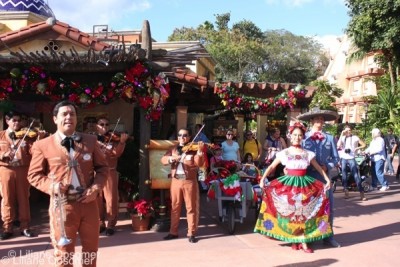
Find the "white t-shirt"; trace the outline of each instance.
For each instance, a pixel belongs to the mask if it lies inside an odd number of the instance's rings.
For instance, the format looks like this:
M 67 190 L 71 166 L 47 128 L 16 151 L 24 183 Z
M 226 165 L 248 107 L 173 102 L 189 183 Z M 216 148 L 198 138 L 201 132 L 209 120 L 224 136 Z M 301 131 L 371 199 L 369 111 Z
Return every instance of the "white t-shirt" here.
M 350 136 L 341 136 L 339 140 L 339 144 L 340 144 L 339 148 L 341 148 L 339 151 L 339 157 L 345 159 L 354 159 L 355 157 L 355 150 L 358 146 L 358 144 L 360 140 L 358 136 L 352 135 Z M 345 153 L 346 148 L 347 149 L 350 149 L 350 153 Z

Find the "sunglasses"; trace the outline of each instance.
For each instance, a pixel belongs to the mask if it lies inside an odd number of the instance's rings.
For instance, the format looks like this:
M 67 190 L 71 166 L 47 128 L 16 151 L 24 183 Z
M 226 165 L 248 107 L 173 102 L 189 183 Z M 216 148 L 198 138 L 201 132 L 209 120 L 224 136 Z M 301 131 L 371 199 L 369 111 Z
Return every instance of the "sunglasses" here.
M 101 127 L 108 126 L 110 125 L 107 123 L 100 123 L 97 125 L 103 126 Z
M 228 136 L 232 136 L 234 134 L 230 133 L 225 134 Z
M 178 137 L 188 137 L 188 134 L 178 134 Z

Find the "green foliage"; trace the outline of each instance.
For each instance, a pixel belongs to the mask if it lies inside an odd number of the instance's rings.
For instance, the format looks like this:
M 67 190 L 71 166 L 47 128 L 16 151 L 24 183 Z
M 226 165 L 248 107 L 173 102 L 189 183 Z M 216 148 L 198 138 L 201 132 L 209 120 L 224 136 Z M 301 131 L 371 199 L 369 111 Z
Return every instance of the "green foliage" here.
M 388 0 L 384 1 L 376 0 L 347 0 L 346 5 L 349 9 L 350 21 L 345 32 L 351 37 L 354 44 L 361 52 L 366 53 L 373 51 L 380 51 L 383 56 L 380 60 L 387 69 L 391 77 L 391 90 L 395 94 L 397 83 L 397 76 L 395 73 L 396 66 L 399 66 L 400 60 L 400 1 L 396 0 Z
M 390 88 L 388 75 L 375 79 L 378 88 L 380 88 L 377 93 L 377 97 L 371 98 L 371 104 L 368 111 L 368 117 L 371 124 L 372 125 L 378 128 L 385 128 L 389 126 L 397 128 L 399 127 L 398 119 L 397 119 L 400 114 L 400 100 L 397 94 L 393 94 Z
M 312 108 L 318 106 L 321 108 L 319 109 L 332 110 L 337 111 L 337 109 L 332 105 L 336 100 L 336 98 L 340 98 L 342 95 L 344 91 L 334 85 L 330 84 L 326 81 L 322 80 L 316 80 L 311 83 L 312 86 L 314 86 L 318 87 L 318 89 L 314 91 L 313 97 L 311 102 L 308 108 Z
M 328 64 L 328 60 L 322 52 L 322 46 L 310 37 L 297 36 L 285 30 L 273 30 L 264 32 L 264 41 L 263 45 L 265 56 L 261 68 L 257 73 L 257 80 L 276 82 L 286 82 L 306 84 L 322 75 Z
M 285 82 L 307 84 L 322 74 L 329 62 L 322 50 L 322 46 L 309 37 L 297 36 L 287 31 L 282 30 L 278 31 L 268 31 L 264 32 L 252 22 L 248 20 L 243 20 L 233 24 L 232 29 L 227 25 L 230 21 L 230 13 L 216 15 L 216 20 L 215 25 L 207 21 L 195 28 L 187 28 L 175 29 L 172 35 L 168 38 L 170 41 L 199 40 L 205 47 L 212 57 L 217 62 L 216 71 L 217 80 L 230 81 L 258 81 Z
M 339 135 L 338 134 L 338 124 L 325 124 L 323 130 L 328 133 L 332 135 L 333 136 Z

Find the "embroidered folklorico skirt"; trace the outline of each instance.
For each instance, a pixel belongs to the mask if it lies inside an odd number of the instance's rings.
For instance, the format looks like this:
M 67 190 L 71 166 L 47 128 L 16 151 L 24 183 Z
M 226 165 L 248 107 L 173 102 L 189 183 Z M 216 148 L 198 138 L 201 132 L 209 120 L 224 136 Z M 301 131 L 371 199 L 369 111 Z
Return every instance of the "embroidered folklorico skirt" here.
M 329 223 L 329 201 L 325 191 L 323 183 L 309 176 L 303 176 L 285 175 L 274 180 L 265 188 L 259 216 L 255 226 L 254 232 L 269 236 L 284 241 L 295 243 L 306 243 L 323 239 L 332 235 L 331 225 Z

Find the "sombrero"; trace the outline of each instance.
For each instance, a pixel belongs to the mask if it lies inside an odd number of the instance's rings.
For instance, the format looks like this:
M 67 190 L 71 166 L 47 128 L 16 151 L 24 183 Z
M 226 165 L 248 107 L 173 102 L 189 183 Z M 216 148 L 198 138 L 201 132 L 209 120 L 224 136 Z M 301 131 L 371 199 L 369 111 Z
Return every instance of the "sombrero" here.
M 295 118 L 299 119 L 297 120 L 308 121 L 312 119 L 317 116 L 321 116 L 323 117 L 325 121 L 329 121 L 336 120 L 339 116 L 337 112 L 336 111 L 328 110 L 322 110 L 318 107 L 314 107 L 309 111 L 299 115 Z

